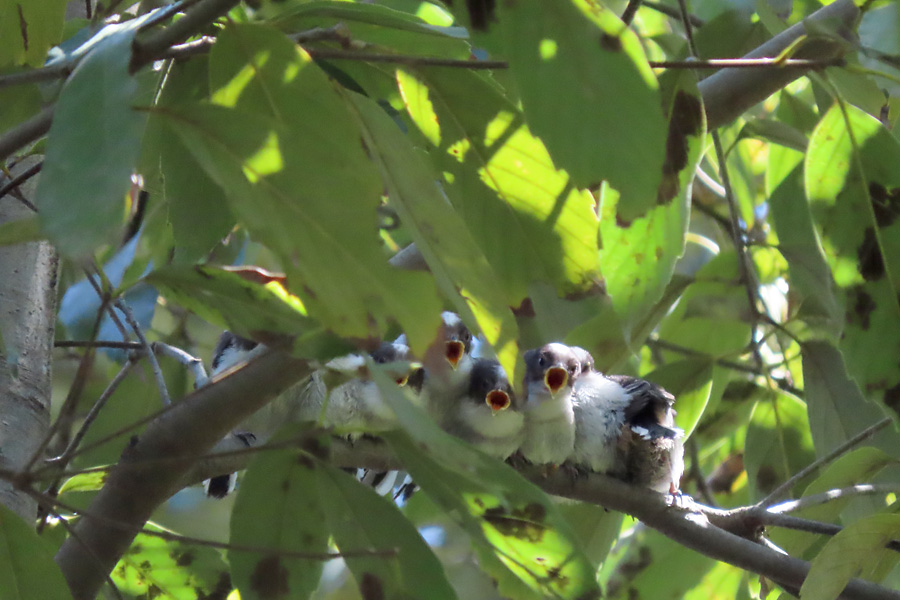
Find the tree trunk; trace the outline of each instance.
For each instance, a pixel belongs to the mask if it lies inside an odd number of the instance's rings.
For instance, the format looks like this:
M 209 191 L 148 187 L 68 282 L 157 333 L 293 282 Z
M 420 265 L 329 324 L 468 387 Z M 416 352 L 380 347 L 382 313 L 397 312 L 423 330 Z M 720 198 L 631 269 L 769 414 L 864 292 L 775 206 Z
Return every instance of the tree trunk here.
M 23 468 L 36 450 L 48 431 L 50 419 L 52 346 L 54 337 L 57 285 L 57 254 L 51 245 L 44 241 L 0 247 L 0 333 L 3 342 L 0 348 L 0 468 L 15 470 Z M 0 480 L 0 502 L 27 521 L 34 522 L 37 506 L 33 499 L 15 488 L 9 481 Z M 15 197 L 19 195 L 14 191 L 0 200 L 0 224 L 30 217 L 35 214 Z M 36 178 L 32 178 L 18 193 L 31 198 Z M 34 163 L 30 159 L 20 163 L 13 171 L 15 175 Z

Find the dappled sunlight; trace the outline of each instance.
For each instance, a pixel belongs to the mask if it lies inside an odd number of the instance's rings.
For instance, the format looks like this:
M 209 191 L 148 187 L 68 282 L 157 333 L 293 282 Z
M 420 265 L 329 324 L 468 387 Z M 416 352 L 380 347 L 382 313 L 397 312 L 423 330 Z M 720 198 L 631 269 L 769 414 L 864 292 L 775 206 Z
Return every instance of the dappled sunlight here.
M 270 131 L 267 136 L 262 145 L 255 153 L 244 160 L 242 168 L 243 173 L 252 184 L 258 183 L 263 177 L 282 171 L 284 167 L 284 160 L 279 143 L 278 134 L 274 131 Z
M 271 56 L 271 50 L 261 50 L 253 56 L 252 60 L 239 69 L 226 84 L 215 91 L 211 96 L 212 102 L 219 105 L 229 107 L 235 107 L 241 95 L 256 78 L 258 75 L 258 70 L 266 64 Z

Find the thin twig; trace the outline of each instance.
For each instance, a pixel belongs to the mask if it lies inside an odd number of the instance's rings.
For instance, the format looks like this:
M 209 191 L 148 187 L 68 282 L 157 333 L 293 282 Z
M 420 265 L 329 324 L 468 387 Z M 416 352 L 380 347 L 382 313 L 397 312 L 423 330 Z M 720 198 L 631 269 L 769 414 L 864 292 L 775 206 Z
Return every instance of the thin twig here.
M 708 358 L 717 365 L 734 370 L 757 375 L 764 375 L 764 371 L 751 365 L 722 359 L 714 359 L 706 353 L 689 348 L 664 340 L 657 338 L 647 340 L 647 345 L 689 356 Z
M 43 67 L 0 76 L 0 89 L 13 86 L 33 83 L 37 83 L 67 78 L 71 73 L 73 69 L 72 65 L 68 63 L 63 64 Z
M 694 41 L 692 26 L 686 4 L 686 0 L 678 0 L 679 14 L 686 35 L 691 56 L 696 59 L 700 58 L 696 45 Z
M 44 135 L 49 131 L 55 107 L 55 105 L 44 108 L 41 112 L 7 131 L 0 138 L 0 162 L 4 161 L 15 152 Z
M 836 66 L 846 66 L 846 60 L 840 56 L 836 58 L 818 59 L 755 58 L 719 59 L 668 61 L 648 61 L 651 68 L 691 69 L 754 68 L 779 68 L 815 69 Z
M 402 64 L 412 66 L 424 66 L 447 67 L 471 69 L 508 69 L 508 62 L 496 60 L 470 60 L 450 59 L 435 57 L 425 57 L 417 55 L 390 54 L 340 50 L 332 49 L 306 48 L 307 52 L 314 58 L 321 59 L 333 59 Z
M 798 482 L 814 471 L 838 458 L 862 442 L 870 438 L 893 422 L 889 416 L 885 418 L 868 427 L 833 450 L 815 461 L 792 476 L 755 505 L 761 507 L 767 507 L 780 498 Z
M 111 287 L 111 285 L 103 272 L 95 262 L 94 269 L 98 279 L 100 279 L 104 286 L 94 280 L 94 276 L 89 270 L 84 270 L 87 280 L 101 299 L 101 308 L 105 308 L 110 318 L 119 331 L 122 336 L 124 341 L 128 341 L 130 337 L 114 308 L 110 303 L 112 293 L 108 291 Z M 104 291 L 104 287 L 108 290 Z
M 64 468 L 71 459 L 75 451 L 99 413 L 124 379 L 130 372 L 133 367 L 137 364 L 137 359 L 129 359 L 110 382 L 86 415 L 80 429 L 72 439 L 63 453 L 56 457 L 47 460 L 46 462 L 50 463 L 59 468 Z
M 130 308 L 121 298 L 116 301 L 116 305 L 123 313 L 127 322 L 144 347 L 154 375 L 162 401 L 164 406 L 169 406 L 171 402 L 163 373 L 152 347 L 145 337 L 141 327 L 135 318 Z
M 681 14 L 679 10 L 662 3 L 649 0 L 643 0 L 642 4 L 648 8 L 674 18 L 680 18 Z M 705 25 L 705 21 L 702 19 L 694 15 L 689 15 L 690 23 L 695 27 L 699 28 Z
M 181 349 L 158 341 L 151 343 L 151 348 L 154 354 L 164 355 L 174 359 L 184 366 L 189 370 L 194 378 L 194 389 L 198 388 L 204 385 L 208 382 L 208 378 L 204 368 L 203 362 L 200 358 L 193 356 Z
M 631 24 L 637 12 L 642 4 L 642 0 L 629 0 L 627 5 L 621 16 L 621 20 L 627 25 Z
M 54 347 L 61 348 L 102 348 L 117 349 L 137 351 L 141 351 L 145 348 L 140 342 L 126 341 L 96 340 L 58 340 L 54 342 Z
M 697 441 L 693 436 L 687 440 L 687 444 L 691 462 L 691 467 L 689 474 L 695 482 L 697 486 L 697 490 L 706 503 L 710 506 L 715 507 L 716 505 L 713 495 L 700 468 L 700 462 Z
M 770 507 L 766 510 L 771 513 L 785 514 L 836 500 L 854 496 L 884 494 L 900 494 L 900 485 L 894 484 L 859 484 L 853 486 L 831 490 L 824 492 L 803 497 L 797 500 L 791 500 Z
M 18 187 L 40 172 L 44 161 L 40 161 L 19 174 L 0 189 L 0 199 L 15 191 Z M 14 197 L 33 212 L 37 213 L 38 209 L 32 202 L 23 196 L 15 193 Z

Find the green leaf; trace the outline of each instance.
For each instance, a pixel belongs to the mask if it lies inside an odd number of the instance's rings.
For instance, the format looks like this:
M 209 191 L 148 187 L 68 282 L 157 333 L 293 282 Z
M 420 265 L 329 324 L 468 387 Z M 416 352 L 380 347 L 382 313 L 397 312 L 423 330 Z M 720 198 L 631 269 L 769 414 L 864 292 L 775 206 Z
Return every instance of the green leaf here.
M 48 49 L 60 42 L 63 29 L 66 5 L 66 0 L 45 0 L 38 2 L 19 0 L 0 0 L 0 67 L 11 65 L 27 65 L 33 67 L 43 66 Z
M 72 596 L 59 567 L 54 560 L 52 548 L 34 532 L 33 525 L 25 523 L 20 517 L 0 503 L 0 596 L 5 600 L 33 600 L 37 598 L 49 600 L 71 600 Z
M 106 25 L 108 33 L 95 41 L 93 47 L 68 79 L 60 95 L 49 134 L 44 164 L 36 192 L 36 203 L 40 210 L 42 229 L 61 252 L 70 256 L 83 257 L 108 240 L 121 228 L 125 215 L 125 202 L 139 154 L 146 116 L 131 106 L 138 84 L 129 72 L 132 39 L 145 18 L 138 18 L 120 25 Z
M 225 190 L 233 212 L 251 233 L 276 253 L 287 273 L 289 290 L 301 297 L 311 314 L 340 336 L 381 339 L 386 334 L 389 320 L 396 320 L 407 334 L 414 351 L 422 353 L 437 331 L 440 309 L 432 280 L 427 274 L 399 271 L 388 266 L 377 232 L 377 214 L 383 186 L 360 140 L 360 134 L 334 85 L 295 44 L 268 28 L 250 25 L 230 27 L 219 38 L 209 60 L 215 103 L 236 108 L 201 105 L 162 113 L 213 180 Z
M 428 24 L 419 17 L 377 4 L 319 1 L 299 3 L 270 3 L 262 14 L 271 18 L 270 23 L 288 34 L 317 27 L 328 28 L 340 22 L 346 30 L 350 39 L 373 46 L 378 50 L 389 49 L 402 54 L 414 54 L 422 56 L 464 59 L 469 58 L 471 50 L 467 41 L 468 33 L 463 27 L 451 27 Z
M 96 491 L 102 488 L 106 481 L 108 472 L 105 470 L 77 474 L 67 479 L 59 489 L 59 494 L 64 494 L 70 492 L 85 492 Z
M 242 480 L 231 517 L 230 544 L 260 548 L 257 552 L 230 550 L 228 556 L 233 581 L 245 600 L 263 600 L 307 598 L 318 586 L 323 560 L 314 556 L 308 558 L 284 553 L 289 552 L 321 556 L 328 548 L 328 534 L 325 511 L 317 494 L 312 493 L 316 488 L 318 466 L 313 458 L 292 450 L 261 452 L 254 457 Z
M 849 372 L 866 394 L 882 398 L 884 403 L 896 416 L 900 408 L 900 366 L 894 357 L 900 353 L 900 207 L 900 143 L 873 117 L 852 106 L 846 106 L 846 113 L 836 104 L 822 119 L 812 136 L 806 158 L 806 190 L 814 216 L 821 228 L 822 241 L 837 285 L 843 289 L 846 311 L 846 323 L 840 345 Z
M 342 471 L 323 462 L 317 462 L 317 482 L 322 506 L 325 510 L 329 531 L 340 551 L 364 550 L 396 551 L 396 555 L 346 557 L 345 561 L 353 574 L 362 593 L 365 597 L 452 599 L 457 597 L 447 579 L 442 566 L 415 528 L 391 501 Z
M 209 547 L 164 539 L 158 536 L 139 533 L 110 575 L 116 586 L 122 594 L 143 597 L 155 597 L 176 600 L 193 600 L 205 597 L 223 597 L 231 591 L 228 567 L 219 551 Z M 158 532 L 168 532 L 161 527 L 148 523 L 144 528 Z
M 880 581 L 897 563 L 900 558 L 894 551 L 884 547 L 886 543 L 900 536 L 900 515 L 882 514 L 867 517 L 849 525 L 828 541 L 822 550 L 811 563 L 810 571 L 800 590 L 800 599 L 832 600 L 837 598 L 851 578 L 860 577 Z
M 509 467 L 445 433 L 420 409 L 412 404 L 387 375 L 370 362 L 370 370 L 387 404 L 392 408 L 405 432 L 390 433 L 385 437 L 413 478 L 433 501 L 444 508 L 470 536 L 483 568 L 498 580 L 500 595 L 518 598 L 538 598 L 542 597 L 577 598 L 600 597 L 593 568 L 584 554 L 574 533 L 548 496 Z
M 413 149 L 408 139 L 377 105 L 355 94 L 347 94 L 347 101 L 355 110 L 356 116 L 366 136 L 366 142 L 382 172 L 393 205 L 412 235 L 440 288 L 467 322 L 475 321 L 513 381 L 525 374 L 518 364 L 517 325 L 507 303 L 507 297 L 497 284 L 498 277 L 472 237 L 465 222 L 448 204 L 435 184 L 433 175 L 420 156 Z
M 734 143 L 746 138 L 755 138 L 764 140 L 803 152 L 807 147 L 808 141 L 806 136 L 799 130 L 783 122 L 774 119 L 758 118 L 749 121 L 743 126 Z
M 599 566 L 603 563 L 619 536 L 625 515 L 594 504 L 576 502 L 574 503 L 560 503 L 557 508 L 561 514 L 567 521 L 583 547 L 586 555 L 592 564 Z
M 163 294 L 183 307 L 195 312 L 205 320 L 243 335 L 249 336 L 270 333 L 297 335 L 310 331 L 317 325 L 309 318 L 301 301 L 287 292 L 279 281 L 273 280 L 264 284 L 249 280 L 235 271 L 211 266 L 199 266 L 193 267 L 176 265 L 155 270 L 145 277 L 146 281 L 161 289 Z
M 780 391 L 759 389 L 762 397 L 755 405 L 748 428 L 745 445 L 744 462 L 753 498 L 762 498 L 793 474 L 809 464 L 815 457 L 813 442 L 809 433 L 809 422 L 805 405 L 798 399 Z
M 688 222 L 691 184 L 697 164 L 703 153 L 705 134 L 705 119 L 694 76 L 682 75 L 663 79 L 667 93 L 667 112 L 669 116 L 668 153 L 664 168 L 663 184 L 667 191 L 659 198 L 660 203 L 640 218 L 629 221 L 627 209 L 620 209 L 619 195 L 605 185 L 601 191 L 600 229 L 602 244 L 600 259 L 604 271 L 606 288 L 623 323 L 625 337 L 629 344 L 643 342 L 634 329 L 635 324 L 641 322 L 662 297 L 673 275 L 677 259 L 683 252 Z
M 694 282 L 685 291 L 680 301 L 660 325 L 659 332 L 660 339 L 716 357 L 742 352 L 751 341 L 750 315 L 746 292 L 738 278 L 736 256 L 733 251 L 727 251 L 716 257 L 697 272 Z
M 542 142 L 530 132 L 519 110 L 503 96 L 494 82 L 484 74 L 458 69 L 404 69 L 397 72 L 397 81 L 410 116 L 432 148 L 429 153 L 437 171 L 443 173 L 443 187 L 497 273 L 510 305 L 517 306 L 527 294 L 529 284 L 535 281 L 552 282 L 561 292 L 574 293 L 590 288 L 599 276 L 597 237 L 598 222 L 594 200 L 589 193 L 575 189 L 566 173 L 557 170 Z
M 173 262 L 194 262 L 205 259 L 213 247 L 217 245 L 235 225 L 235 219 L 226 200 L 225 193 L 206 173 L 177 136 L 166 133 L 158 138 L 160 168 L 164 185 L 164 196 L 172 228 L 174 252 Z M 180 104 L 208 97 L 208 70 L 206 57 L 199 57 L 189 61 L 174 61 L 165 77 L 165 83 L 158 102 L 159 107 L 176 107 Z M 163 128 L 164 124 L 151 116 L 149 127 Z
M 548 3 L 537 0 L 522 0 L 515 3 L 499 3 L 499 19 L 511 68 L 520 92 L 526 117 L 534 132 L 544 140 L 556 164 L 570 174 L 576 187 L 588 187 L 606 179 L 623 196 L 619 216 L 629 221 L 646 213 L 665 192 L 660 187 L 666 150 L 666 124 L 661 111 L 658 83 L 648 64 L 638 37 L 609 10 L 598 3 L 585 0 L 570 0 Z
M 884 418 L 884 412 L 862 394 L 856 382 L 850 377 L 842 355 L 834 346 L 823 342 L 812 341 L 802 345 L 803 378 L 806 388 L 810 427 L 818 456 L 823 456 L 861 431 Z M 900 436 L 889 427 L 875 435 L 868 443 L 895 457 L 900 456 Z
M 788 262 L 792 297 L 796 296 L 800 303 L 798 314 L 805 322 L 820 329 L 827 339 L 836 340 L 844 326 L 844 310 L 813 223 L 809 206 L 803 198 L 801 184 L 802 171 L 796 168 L 788 174 L 771 194 L 769 203 L 773 223 L 778 236 L 780 252 Z M 802 155 L 794 153 L 794 165 L 798 162 Z

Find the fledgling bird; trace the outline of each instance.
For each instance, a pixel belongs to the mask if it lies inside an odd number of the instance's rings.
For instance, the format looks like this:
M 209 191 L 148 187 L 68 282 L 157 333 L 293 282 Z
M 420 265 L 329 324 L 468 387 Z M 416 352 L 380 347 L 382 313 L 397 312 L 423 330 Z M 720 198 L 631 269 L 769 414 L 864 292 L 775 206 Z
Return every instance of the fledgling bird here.
M 684 468 L 683 457 L 683 431 L 675 426 L 674 396 L 658 385 L 636 377 L 617 375 L 605 375 L 592 369 L 582 373 L 574 384 L 573 404 L 576 423 L 576 437 L 570 462 L 577 467 L 608 474 L 624 481 L 649 488 L 664 494 L 677 494 Z
M 509 382 L 505 371 L 497 360 L 483 358 L 475 360 L 470 372 L 467 390 L 457 398 L 444 423 L 444 430 L 462 439 L 489 455 L 504 460 L 519 448 L 524 438 L 524 418 Z
M 423 403 L 426 410 L 439 425 L 443 426 L 452 415 L 452 410 L 455 406 L 455 400 L 465 394 L 469 383 L 469 377 L 475 361 L 471 354 L 473 336 L 458 315 L 445 310 L 442 314 L 442 326 L 443 346 L 436 348 L 445 361 L 430 361 L 425 357 L 426 368 L 422 393 Z
M 524 384 L 526 395 L 523 410 L 525 417 L 525 435 L 520 449 L 523 457 L 532 463 L 558 465 L 565 461 L 572 453 L 575 439 L 575 418 L 572 400 L 573 386 L 580 372 L 579 357 L 568 346 L 558 343 L 549 343 L 537 349 L 529 350 L 524 356 L 526 368 Z

